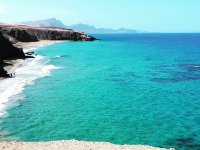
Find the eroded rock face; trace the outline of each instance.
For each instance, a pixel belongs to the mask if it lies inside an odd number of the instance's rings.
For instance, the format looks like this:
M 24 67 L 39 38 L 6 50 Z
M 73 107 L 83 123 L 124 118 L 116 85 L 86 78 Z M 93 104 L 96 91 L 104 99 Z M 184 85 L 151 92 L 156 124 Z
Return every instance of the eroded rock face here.
M 4 63 L 3 60 L 6 59 L 12 59 L 21 58 L 25 58 L 25 55 L 22 49 L 17 48 L 13 46 L 11 42 L 5 37 L 4 37 L 2 33 L 0 31 L 0 77 L 7 77 L 9 76 L 6 71 L 5 71 L 3 67 L 4 67 Z
M 5 71 L 3 67 L 0 66 L 0 77 L 8 77 L 8 75 L 6 71 Z
M 34 42 L 38 41 L 37 37 L 33 35 L 30 35 L 26 30 L 22 29 L 12 29 L 8 34 L 13 37 L 19 41 L 24 42 Z
M 40 40 L 62 40 L 81 41 L 92 41 L 97 40 L 93 37 L 89 36 L 86 34 L 81 32 L 77 32 L 73 30 L 69 29 L 53 28 L 32 27 L 21 25 L 0 25 L 0 30 L 3 34 L 7 35 L 12 43 L 21 42 L 34 42 Z
M 4 77 L 7 76 L 7 72 L 5 71 L 3 67 L 4 63 L 3 60 L 0 60 L 0 77 Z
M 0 60 L 13 58 L 25 58 L 25 55 L 22 49 L 17 48 L 13 46 L 11 42 L 5 37 L 3 36 L 1 32 L 0 33 Z

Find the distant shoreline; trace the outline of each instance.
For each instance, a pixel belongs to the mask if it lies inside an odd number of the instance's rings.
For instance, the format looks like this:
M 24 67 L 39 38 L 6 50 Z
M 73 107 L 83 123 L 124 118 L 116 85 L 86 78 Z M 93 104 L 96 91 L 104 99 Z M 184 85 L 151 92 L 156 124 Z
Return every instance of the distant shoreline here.
M 67 41 L 54 40 L 56 41 L 52 40 L 40 40 L 36 42 L 19 42 L 15 44 L 14 45 L 14 46 L 19 48 L 23 48 L 23 50 L 25 53 L 27 49 L 35 49 L 41 47 L 50 45 L 62 42 L 66 42 Z

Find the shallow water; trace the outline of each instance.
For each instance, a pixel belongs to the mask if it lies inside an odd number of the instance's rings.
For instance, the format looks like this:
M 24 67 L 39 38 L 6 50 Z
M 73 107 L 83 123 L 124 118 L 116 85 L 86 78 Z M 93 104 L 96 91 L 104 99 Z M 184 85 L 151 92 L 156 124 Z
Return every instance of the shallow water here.
M 43 56 L 47 60 L 46 65 L 52 65 L 58 67 L 56 70 L 51 71 L 51 76 L 34 80 L 34 84 L 25 88 L 23 93 L 14 96 L 9 104 L 14 101 L 18 104 L 7 108 L 7 115 L 0 119 L 0 127 L 3 139 L 18 139 L 24 141 L 42 141 L 74 139 L 78 140 L 95 141 L 106 141 L 118 144 L 142 144 L 169 148 L 174 147 L 178 149 L 200 149 L 200 59 L 200 34 L 136 34 L 134 35 L 94 35 L 104 40 L 93 42 L 65 42 L 37 49 L 36 53 Z M 45 69 L 40 69 L 39 73 L 45 72 Z M 20 101 L 15 100 L 20 97 Z

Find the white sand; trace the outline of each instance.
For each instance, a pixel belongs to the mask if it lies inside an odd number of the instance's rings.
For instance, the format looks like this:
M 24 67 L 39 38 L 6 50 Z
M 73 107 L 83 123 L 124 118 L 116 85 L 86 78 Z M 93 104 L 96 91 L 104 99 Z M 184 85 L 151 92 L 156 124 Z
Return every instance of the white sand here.
M 88 142 L 72 140 L 67 140 L 69 141 L 64 141 L 46 142 L 0 142 L 0 149 L 9 150 L 166 150 L 166 149 L 151 147 L 152 146 L 134 145 L 122 145 L 124 146 L 119 145 L 115 145 L 110 143 L 100 142 Z M 173 150 L 172 148 L 171 150 Z
M 9 64 L 11 65 L 8 65 L 2 68 L 4 68 L 4 70 L 6 70 L 8 74 L 15 73 L 15 70 L 23 64 L 24 60 L 22 59 L 15 59 L 13 60 L 4 60 L 4 62 Z M 4 77 L 0 77 L 0 80 L 5 79 Z
M 19 66 L 20 68 L 21 63 L 22 65 L 24 61 L 23 59 L 17 59 L 13 60 L 4 60 L 5 63 L 8 63 L 13 65 L 9 65 L 3 68 L 9 73 L 7 74 L 14 73 L 15 73 L 15 71 Z
M 26 49 L 39 48 L 40 47 L 49 45 L 61 42 L 66 42 L 64 41 L 59 41 L 45 40 L 41 40 L 37 42 L 19 42 L 13 45 L 19 48 L 23 48 L 24 51 L 26 51 Z

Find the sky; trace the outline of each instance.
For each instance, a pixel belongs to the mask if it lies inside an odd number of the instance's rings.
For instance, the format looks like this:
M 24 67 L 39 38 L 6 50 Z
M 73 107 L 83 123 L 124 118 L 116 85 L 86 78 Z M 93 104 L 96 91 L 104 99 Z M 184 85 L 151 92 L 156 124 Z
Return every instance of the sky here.
M 116 29 L 122 27 L 144 31 L 153 32 L 200 32 L 200 0 L 0 0 L 0 22 L 10 23 L 17 22 L 37 20 L 43 19 L 54 18 L 61 20 L 64 24 L 69 25 L 73 24 L 82 23 L 96 26 L 97 27 L 103 27 Z

